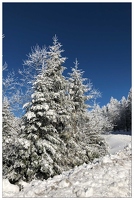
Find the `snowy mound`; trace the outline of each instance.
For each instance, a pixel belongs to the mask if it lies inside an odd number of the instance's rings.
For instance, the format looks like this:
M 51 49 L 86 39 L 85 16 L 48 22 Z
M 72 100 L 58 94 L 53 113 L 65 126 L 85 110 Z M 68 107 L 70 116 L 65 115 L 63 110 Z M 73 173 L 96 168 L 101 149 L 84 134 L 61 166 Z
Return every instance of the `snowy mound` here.
M 16 185 L 10 184 L 10 183 L 7 179 L 3 179 L 3 194 L 5 191 L 7 196 L 9 192 L 9 196 L 10 194 L 11 193 L 18 193 L 19 191 L 19 187 Z
M 131 143 L 129 143 L 124 149 L 119 151 L 113 155 L 108 155 L 104 157 L 99 159 L 95 159 L 92 163 L 82 165 L 78 167 L 77 166 L 73 169 L 62 173 L 62 174 L 46 180 L 40 181 L 34 180 L 28 184 L 29 183 L 21 182 L 21 184 L 23 189 L 19 193 L 16 189 L 13 193 L 10 189 L 10 191 L 3 186 L 3 197 L 50 197 L 48 198 L 57 197 L 63 197 L 61 198 L 70 197 L 127 197 L 131 197 Z

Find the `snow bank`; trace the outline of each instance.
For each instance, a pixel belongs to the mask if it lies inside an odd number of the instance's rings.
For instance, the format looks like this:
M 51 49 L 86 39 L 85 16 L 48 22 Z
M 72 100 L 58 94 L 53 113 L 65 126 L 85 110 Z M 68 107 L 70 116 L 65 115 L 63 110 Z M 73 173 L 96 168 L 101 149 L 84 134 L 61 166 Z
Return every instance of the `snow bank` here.
M 6 193 L 6 197 L 10 197 L 11 194 L 14 195 L 14 193 L 18 193 L 19 191 L 19 187 L 16 185 L 11 184 L 7 179 L 3 179 L 3 183 L 2 181 L 3 185 L 3 193 Z
M 120 150 L 121 150 L 131 142 L 131 134 L 130 136 L 128 132 L 121 132 L 119 135 L 119 131 L 118 133 L 117 131 L 115 135 L 115 131 L 113 134 L 102 135 L 105 139 L 109 146 L 109 152 L 110 154 L 114 154 Z
M 130 144 L 122 150 L 117 153 L 113 155 L 108 155 L 104 157 L 99 159 L 95 159 L 92 163 L 82 165 L 74 168 L 61 174 L 49 179 L 41 181 L 34 180 L 26 186 L 23 182 L 23 189 L 21 192 L 13 193 L 10 189 L 10 197 L 46 197 L 50 198 L 55 197 L 59 198 L 74 197 L 97 197 L 101 198 L 108 197 L 131 197 L 131 144 Z M 7 193 L 7 189 L 3 188 L 3 197 L 9 197 L 9 193 Z

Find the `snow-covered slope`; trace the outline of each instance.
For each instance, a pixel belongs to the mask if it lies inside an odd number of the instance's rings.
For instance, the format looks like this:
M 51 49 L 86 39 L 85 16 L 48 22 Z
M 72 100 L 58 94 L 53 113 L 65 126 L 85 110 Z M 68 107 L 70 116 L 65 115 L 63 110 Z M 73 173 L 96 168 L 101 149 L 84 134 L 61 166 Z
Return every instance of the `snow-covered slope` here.
M 107 140 L 113 144 L 113 137 L 115 137 L 115 146 L 110 145 L 110 150 L 114 149 L 114 153 L 99 159 L 95 159 L 92 163 L 82 165 L 78 167 L 77 166 L 73 169 L 56 176 L 47 180 L 41 181 L 34 180 L 28 184 L 28 183 L 21 182 L 21 185 L 24 185 L 23 190 L 19 192 L 16 188 L 11 190 L 9 189 L 11 184 L 8 182 L 9 187 L 5 187 L 8 189 L 5 189 L 4 183 L 6 180 L 3 181 L 3 197 L 64 197 L 62 198 L 69 197 L 131 197 L 131 144 L 128 139 L 128 144 L 125 148 L 117 142 L 117 138 L 116 135 L 111 136 L 112 140 L 110 140 L 110 134 Z M 120 135 L 120 141 L 123 141 L 123 138 L 127 136 L 123 135 Z M 118 152 L 115 151 L 115 148 L 117 151 L 116 145 L 120 147 Z M 127 137 L 131 140 L 131 136 Z M 127 141 L 124 139 L 125 143 Z
M 130 134 L 132 133 L 128 132 L 123 132 L 123 131 L 121 132 L 115 132 L 112 134 L 107 134 L 103 135 L 103 136 L 108 144 L 109 146 L 109 152 L 110 154 L 114 154 L 120 150 L 121 150 L 131 142 L 131 136 Z

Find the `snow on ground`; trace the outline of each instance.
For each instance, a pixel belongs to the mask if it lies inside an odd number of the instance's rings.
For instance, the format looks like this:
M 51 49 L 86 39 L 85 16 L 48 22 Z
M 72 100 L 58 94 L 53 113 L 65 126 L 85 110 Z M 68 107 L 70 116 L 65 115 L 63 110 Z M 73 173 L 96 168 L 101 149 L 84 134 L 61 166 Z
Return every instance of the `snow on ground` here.
M 131 197 L 131 139 L 131 135 L 110 135 L 112 134 L 104 136 L 106 140 L 110 146 L 110 150 L 109 148 L 111 154 L 99 159 L 95 159 L 92 163 L 84 164 L 80 166 L 65 172 L 61 174 L 43 181 L 35 180 L 29 183 L 21 182 L 23 186 L 22 192 L 21 190 L 19 193 L 17 188 L 13 189 L 9 189 L 11 184 L 6 182 L 8 180 L 3 180 L 3 197 L 50 197 L 48 198 L 56 197 L 60 197 L 64 198 L 69 197 L 100 197 L 98 198 L 107 197 Z M 7 185 L 8 183 L 8 187 L 5 186 L 5 181 Z M 12 185 L 13 188 L 17 186 Z
M 112 134 L 107 134 L 103 135 L 103 136 L 108 144 L 109 146 L 109 153 L 114 154 L 120 150 L 122 150 L 125 146 L 131 142 L 131 136 L 129 132 L 125 132 L 121 131 L 123 132 L 115 132 Z

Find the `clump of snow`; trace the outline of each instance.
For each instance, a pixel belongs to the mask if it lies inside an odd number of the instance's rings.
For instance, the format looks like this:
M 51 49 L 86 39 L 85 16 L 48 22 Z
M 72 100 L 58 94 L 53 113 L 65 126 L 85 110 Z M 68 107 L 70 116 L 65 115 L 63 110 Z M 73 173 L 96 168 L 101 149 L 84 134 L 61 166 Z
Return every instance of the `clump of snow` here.
M 111 155 L 107 155 L 103 158 L 95 159 L 94 162 L 88 164 L 84 164 L 80 166 L 76 166 L 75 168 L 65 172 L 52 178 L 47 179 L 42 181 L 38 180 L 34 180 L 27 185 L 23 184 L 24 189 L 23 187 L 22 191 L 16 193 L 10 192 L 10 197 L 46 197 L 50 198 L 54 197 L 61 198 L 71 197 L 69 198 L 84 197 L 102 198 L 109 197 L 113 198 L 116 197 L 131 197 L 131 144 L 128 144 L 124 149 L 119 151 L 115 154 Z M 3 197 L 9 197 L 8 188 L 3 188 Z
M 112 160 L 111 159 L 108 155 L 106 156 L 102 159 L 102 163 L 105 163 L 103 164 L 108 163 L 112 163 Z
M 20 181 L 19 182 L 20 189 L 25 190 L 25 188 L 29 187 L 30 185 L 30 184 L 22 180 Z
M 30 111 L 26 113 L 27 119 L 30 120 L 32 118 L 36 117 L 34 113 Z
M 47 103 L 45 103 L 44 102 L 43 107 L 45 110 L 46 111 L 50 110 L 49 109 L 49 107 Z
M 26 140 L 22 138 L 18 138 L 18 141 L 26 148 L 28 148 L 30 145 L 30 141 Z
M 6 193 L 6 196 L 10 196 L 10 194 L 14 195 L 12 194 L 17 193 L 19 192 L 19 187 L 16 185 L 11 184 L 7 179 L 3 179 L 3 193 Z
M 55 113 L 55 111 L 53 110 L 49 110 L 48 112 L 47 110 L 47 115 L 53 116 Z

